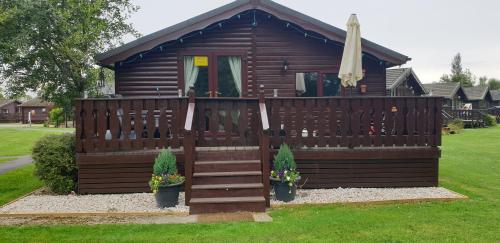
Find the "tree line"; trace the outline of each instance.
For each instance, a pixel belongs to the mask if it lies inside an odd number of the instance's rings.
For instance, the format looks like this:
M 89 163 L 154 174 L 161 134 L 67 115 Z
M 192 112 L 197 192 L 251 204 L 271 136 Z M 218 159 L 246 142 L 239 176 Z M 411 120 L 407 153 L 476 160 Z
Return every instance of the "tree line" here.
M 445 74 L 440 78 L 440 82 L 453 82 L 460 83 L 464 87 L 471 87 L 475 85 L 484 86 L 488 86 L 492 90 L 500 89 L 500 79 L 493 78 L 489 78 L 485 76 L 482 76 L 477 79 L 468 68 L 463 69 L 462 62 L 462 58 L 460 53 L 457 53 L 454 57 L 451 64 L 451 74 Z

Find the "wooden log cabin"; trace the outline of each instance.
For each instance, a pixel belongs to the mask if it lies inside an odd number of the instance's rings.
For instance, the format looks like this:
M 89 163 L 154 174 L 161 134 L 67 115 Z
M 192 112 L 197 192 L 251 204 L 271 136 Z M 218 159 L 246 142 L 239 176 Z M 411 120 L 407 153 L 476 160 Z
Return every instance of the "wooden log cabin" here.
M 337 78 L 346 32 L 269 0 L 239 0 L 183 22 L 143 37 L 98 56 L 99 64 L 114 70 L 116 92 L 123 98 L 107 99 L 77 99 L 76 104 L 76 143 L 79 185 L 79 193 L 114 193 L 147 192 L 154 158 L 162 148 L 170 148 L 176 155 L 180 170 L 186 177 L 185 189 L 186 201 L 192 213 L 248 210 L 263 211 L 270 203 L 269 175 L 273 156 L 282 143 L 287 143 L 293 150 L 305 188 L 364 187 L 396 187 L 437 186 L 438 174 L 442 97 L 386 97 L 386 68 L 403 64 L 411 58 L 366 40 L 362 39 L 364 77 L 355 89 L 344 89 Z

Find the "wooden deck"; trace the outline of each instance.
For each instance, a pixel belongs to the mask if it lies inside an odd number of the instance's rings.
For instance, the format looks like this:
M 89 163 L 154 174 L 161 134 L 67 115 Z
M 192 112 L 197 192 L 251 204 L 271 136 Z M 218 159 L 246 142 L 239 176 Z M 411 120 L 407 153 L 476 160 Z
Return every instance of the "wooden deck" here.
M 89 99 L 76 100 L 76 137 L 77 163 L 79 167 L 79 193 L 120 193 L 149 191 L 147 183 L 151 175 L 154 158 L 162 148 L 170 148 L 177 156 L 179 169 L 187 178 L 185 189 L 188 203 L 193 194 L 197 199 L 210 193 L 219 195 L 217 190 L 197 192 L 192 194 L 194 190 L 206 189 L 222 183 L 229 188 L 236 188 L 232 197 L 241 196 L 241 204 L 261 210 L 261 200 L 244 201 L 260 190 L 265 201 L 269 205 L 269 175 L 271 159 L 282 142 L 289 144 L 294 151 L 304 188 L 437 186 L 438 162 L 440 155 L 442 117 L 441 113 L 442 97 L 339 97 L 317 98 L 266 98 L 262 95 L 258 98 L 196 98 L 191 93 L 191 97 L 157 98 Z M 234 208 L 223 203 L 230 199 L 222 198 L 219 204 L 213 202 L 218 199 L 192 200 L 196 203 L 206 203 L 202 209 Z M 202 170 L 210 169 L 208 176 L 219 177 L 231 173 L 244 172 L 246 178 L 212 178 L 198 179 Z M 261 185 L 251 191 L 243 184 Z M 259 167 L 252 167 L 253 160 L 259 161 Z

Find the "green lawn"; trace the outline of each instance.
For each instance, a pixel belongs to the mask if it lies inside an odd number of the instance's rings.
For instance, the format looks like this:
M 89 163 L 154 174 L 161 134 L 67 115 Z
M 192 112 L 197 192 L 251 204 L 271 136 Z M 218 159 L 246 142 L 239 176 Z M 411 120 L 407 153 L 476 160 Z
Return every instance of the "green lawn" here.
M 29 165 L 24 167 L 8 172 L 4 174 L 0 175 L 0 205 L 7 203 L 34 190 L 42 186 L 42 182 L 33 176 L 34 165 Z
M 463 201 L 382 205 L 348 205 L 304 206 L 293 208 L 272 210 L 271 214 L 274 220 L 272 223 L 233 223 L 174 225 L 123 225 L 8 227 L 0 228 L 0 242 L 13 241 L 58 242 L 86 241 L 95 242 L 99 241 L 110 242 L 165 242 L 169 241 L 182 242 L 200 241 L 207 242 L 257 242 L 264 241 L 277 242 L 281 241 L 312 242 L 338 241 L 385 242 L 500 242 L 500 170 L 498 165 L 500 161 L 500 126 L 495 128 L 467 130 L 461 134 L 443 137 L 443 150 L 440 168 L 440 182 L 443 186 L 469 196 L 470 200 Z
M 0 158 L 0 164 L 3 163 L 8 162 L 15 159 L 15 157 L 9 157 L 7 158 Z
M 72 132 L 75 130 L 71 128 L 45 128 L 40 125 L 33 125 L 31 128 L 26 125 L 14 124 L 0 124 L 0 136 L 1 140 L 0 145 L 0 156 L 16 156 L 27 155 L 31 154 L 31 150 L 33 145 L 36 140 L 45 135 L 53 133 L 68 132 Z

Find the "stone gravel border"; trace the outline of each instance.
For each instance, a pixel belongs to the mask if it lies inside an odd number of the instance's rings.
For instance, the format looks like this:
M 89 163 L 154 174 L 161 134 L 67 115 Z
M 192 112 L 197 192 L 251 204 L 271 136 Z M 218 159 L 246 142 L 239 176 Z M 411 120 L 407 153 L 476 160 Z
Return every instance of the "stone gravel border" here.
M 155 203 L 154 196 L 150 193 L 133 193 L 131 194 L 106 194 L 84 195 L 66 195 L 62 196 L 46 195 L 36 195 L 32 194 L 16 200 L 0 208 L 0 216 L 30 214 L 90 214 L 94 213 L 101 214 L 163 214 L 184 215 L 189 212 L 189 207 L 184 205 L 184 193 L 180 193 L 179 203 L 176 207 L 161 209 L 157 208 Z M 309 189 L 297 190 L 297 196 L 295 200 L 287 203 L 274 200 L 274 195 L 271 195 L 271 207 L 280 207 L 289 205 L 312 204 L 353 203 L 396 202 L 422 201 L 425 200 L 442 200 L 465 199 L 467 197 L 441 187 L 422 187 L 418 188 L 347 188 L 325 189 Z

